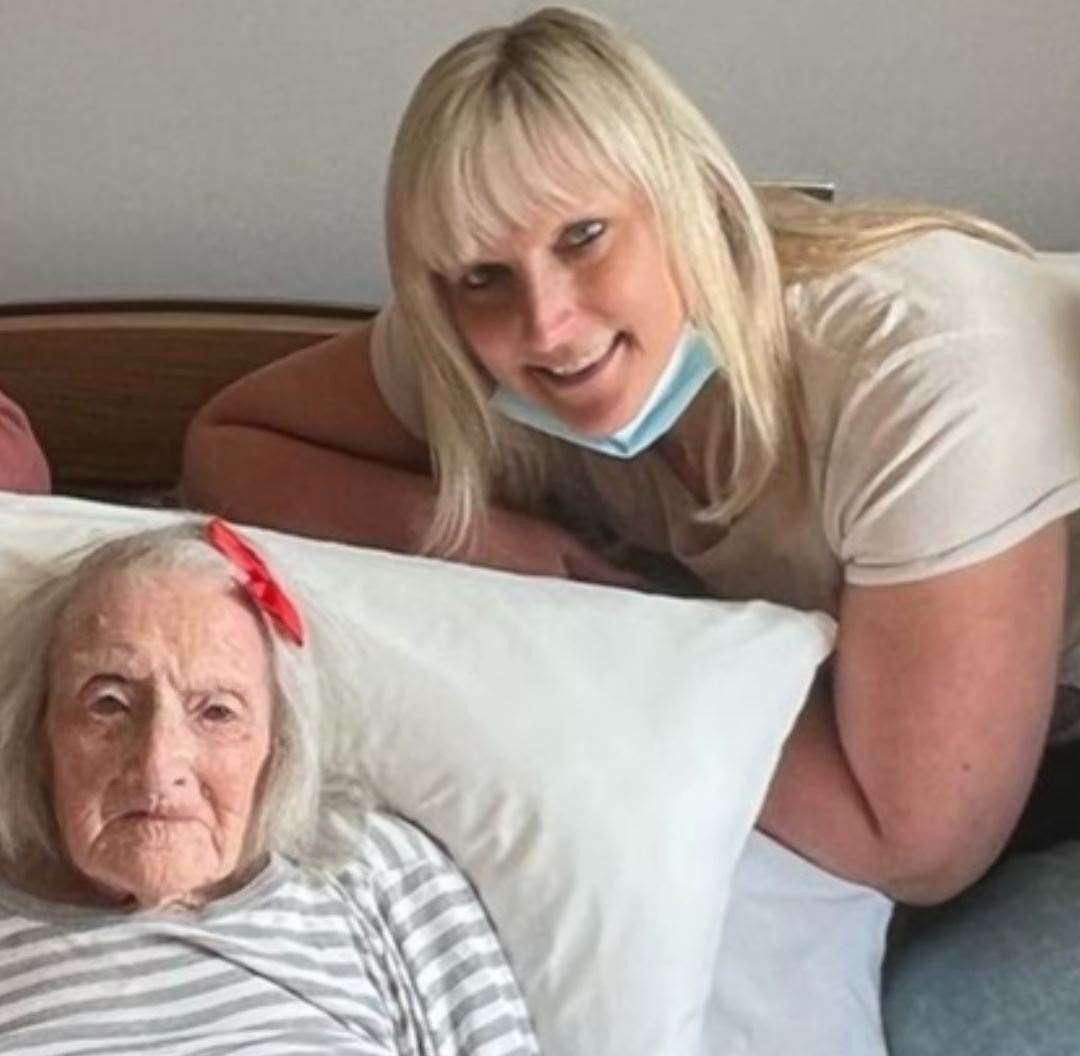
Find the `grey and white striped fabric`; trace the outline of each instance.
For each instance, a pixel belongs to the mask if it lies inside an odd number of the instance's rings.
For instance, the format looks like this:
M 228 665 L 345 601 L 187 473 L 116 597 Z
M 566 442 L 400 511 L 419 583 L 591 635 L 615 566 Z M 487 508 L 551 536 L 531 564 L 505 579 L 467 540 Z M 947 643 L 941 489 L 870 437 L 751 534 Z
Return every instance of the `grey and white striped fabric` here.
M 278 857 L 247 887 L 195 913 L 122 913 L 51 904 L 0 885 L 0 1053 L 39 1056 L 453 1056 L 529 1056 L 539 1052 L 518 987 L 486 915 L 465 878 L 417 828 L 390 815 L 375 815 L 366 831 L 357 863 L 336 877 L 310 875 Z

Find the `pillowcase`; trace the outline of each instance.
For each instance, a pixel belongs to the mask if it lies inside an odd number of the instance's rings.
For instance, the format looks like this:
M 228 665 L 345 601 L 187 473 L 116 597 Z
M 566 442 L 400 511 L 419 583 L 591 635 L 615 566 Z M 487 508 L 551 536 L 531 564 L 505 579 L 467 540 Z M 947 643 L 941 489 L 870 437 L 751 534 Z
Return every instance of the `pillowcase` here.
M 545 1053 L 561 1056 L 702 1056 L 708 1003 L 733 872 L 758 811 L 781 746 L 819 663 L 832 648 L 831 619 L 769 605 L 676 599 L 544 578 L 527 577 L 244 529 L 284 578 L 307 590 L 358 642 L 337 677 L 355 687 L 355 711 L 329 756 L 370 776 L 390 807 L 415 820 L 444 843 L 479 889 L 521 982 Z M 0 505 L 0 588 L 25 559 L 41 562 L 81 544 L 168 522 L 178 515 L 51 497 L 1 496 Z

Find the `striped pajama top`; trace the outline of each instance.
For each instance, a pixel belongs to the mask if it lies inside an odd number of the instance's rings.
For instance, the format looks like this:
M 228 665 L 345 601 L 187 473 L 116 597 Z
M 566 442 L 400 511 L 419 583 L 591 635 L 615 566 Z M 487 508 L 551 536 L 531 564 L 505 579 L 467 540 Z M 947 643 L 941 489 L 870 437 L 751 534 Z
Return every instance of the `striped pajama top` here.
M 428 838 L 403 819 L 376 813 L 364 832 L 355 864 L 337 875 L 306 871 L 278 856 L 246 887 L 195 912 L 122 912 L 52 904 L 0 884 L 0 1053 L 33 1056 L 386 1056 L 530 1056 L 539 1051 L 520 992 L 486 914 L 465 878 Z

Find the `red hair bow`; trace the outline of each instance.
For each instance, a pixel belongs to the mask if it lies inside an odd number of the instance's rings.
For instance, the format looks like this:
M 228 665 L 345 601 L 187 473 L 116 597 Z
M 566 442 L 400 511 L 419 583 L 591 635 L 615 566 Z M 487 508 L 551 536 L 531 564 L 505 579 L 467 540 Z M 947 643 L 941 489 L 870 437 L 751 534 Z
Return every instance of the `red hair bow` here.
M 206 532 L 209 543 L 226 557 L 245 576 L 241 584 L 255 605 L 267 615 L 279 632 L 297 645 L 304 644 L 304 626 L 298 610 L 273 577 L 263 559 L 221 518 L 213 518 L 207 523 Z

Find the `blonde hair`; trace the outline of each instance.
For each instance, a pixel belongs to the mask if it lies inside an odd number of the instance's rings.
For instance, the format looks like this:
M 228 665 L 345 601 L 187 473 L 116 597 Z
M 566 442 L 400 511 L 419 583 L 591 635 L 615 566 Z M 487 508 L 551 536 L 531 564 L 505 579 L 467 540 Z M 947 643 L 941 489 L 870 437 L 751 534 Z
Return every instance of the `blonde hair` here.
M 708 520 L 728 521 L 751 504 L 784 454 L 802 460 L 798 397 L 787 337 L 782 288 L 794 278 L 829 272 L 932 228 L 953 227 L 1020 249 L 1023 244 L 1003 230 L 959 213 L 900 206 L 837 210 L 817 205 L 801 195 L 755 189 L 741 173 L 710 123 L 641 47 L 589 14 L 548 7 L 508 26 L 481 30 L 451 48 L 422 76 L 401 122 L 391 158 L 386 205 L 390 272 L 420 384 L 438 488 L 436 511 L 427 539 L 427 550 L 445 553 L 465 548 L 487 505 L 493 474 L 502 467 L 529 472 L 521 456 L 521 433 L 496 420 L 486 405 L 489 385 L 450 319 L 440 293 L 439 276 L 477 256 L 482 247 L 541 209 L 567 203 L 569 186 L 584 177 L 642 193 L 653 210 L 687 314 L 715 349 L 730 400 L 730 461 L 706 450 L 705 471 L 712 503 L 700 516 Z
M 954 230 L 1029 256 L 1033 254 L 1031 247 L 1009 230 L 968 212 L 923 203 L 899 201 L 870 201 L 841 206 L 824 203 L 802 194 L 759 183 L 757 190 L 772 233 L 774 248 L 785 284 L 830 273 L 853 265 L 891 247 L 933 230 Z

